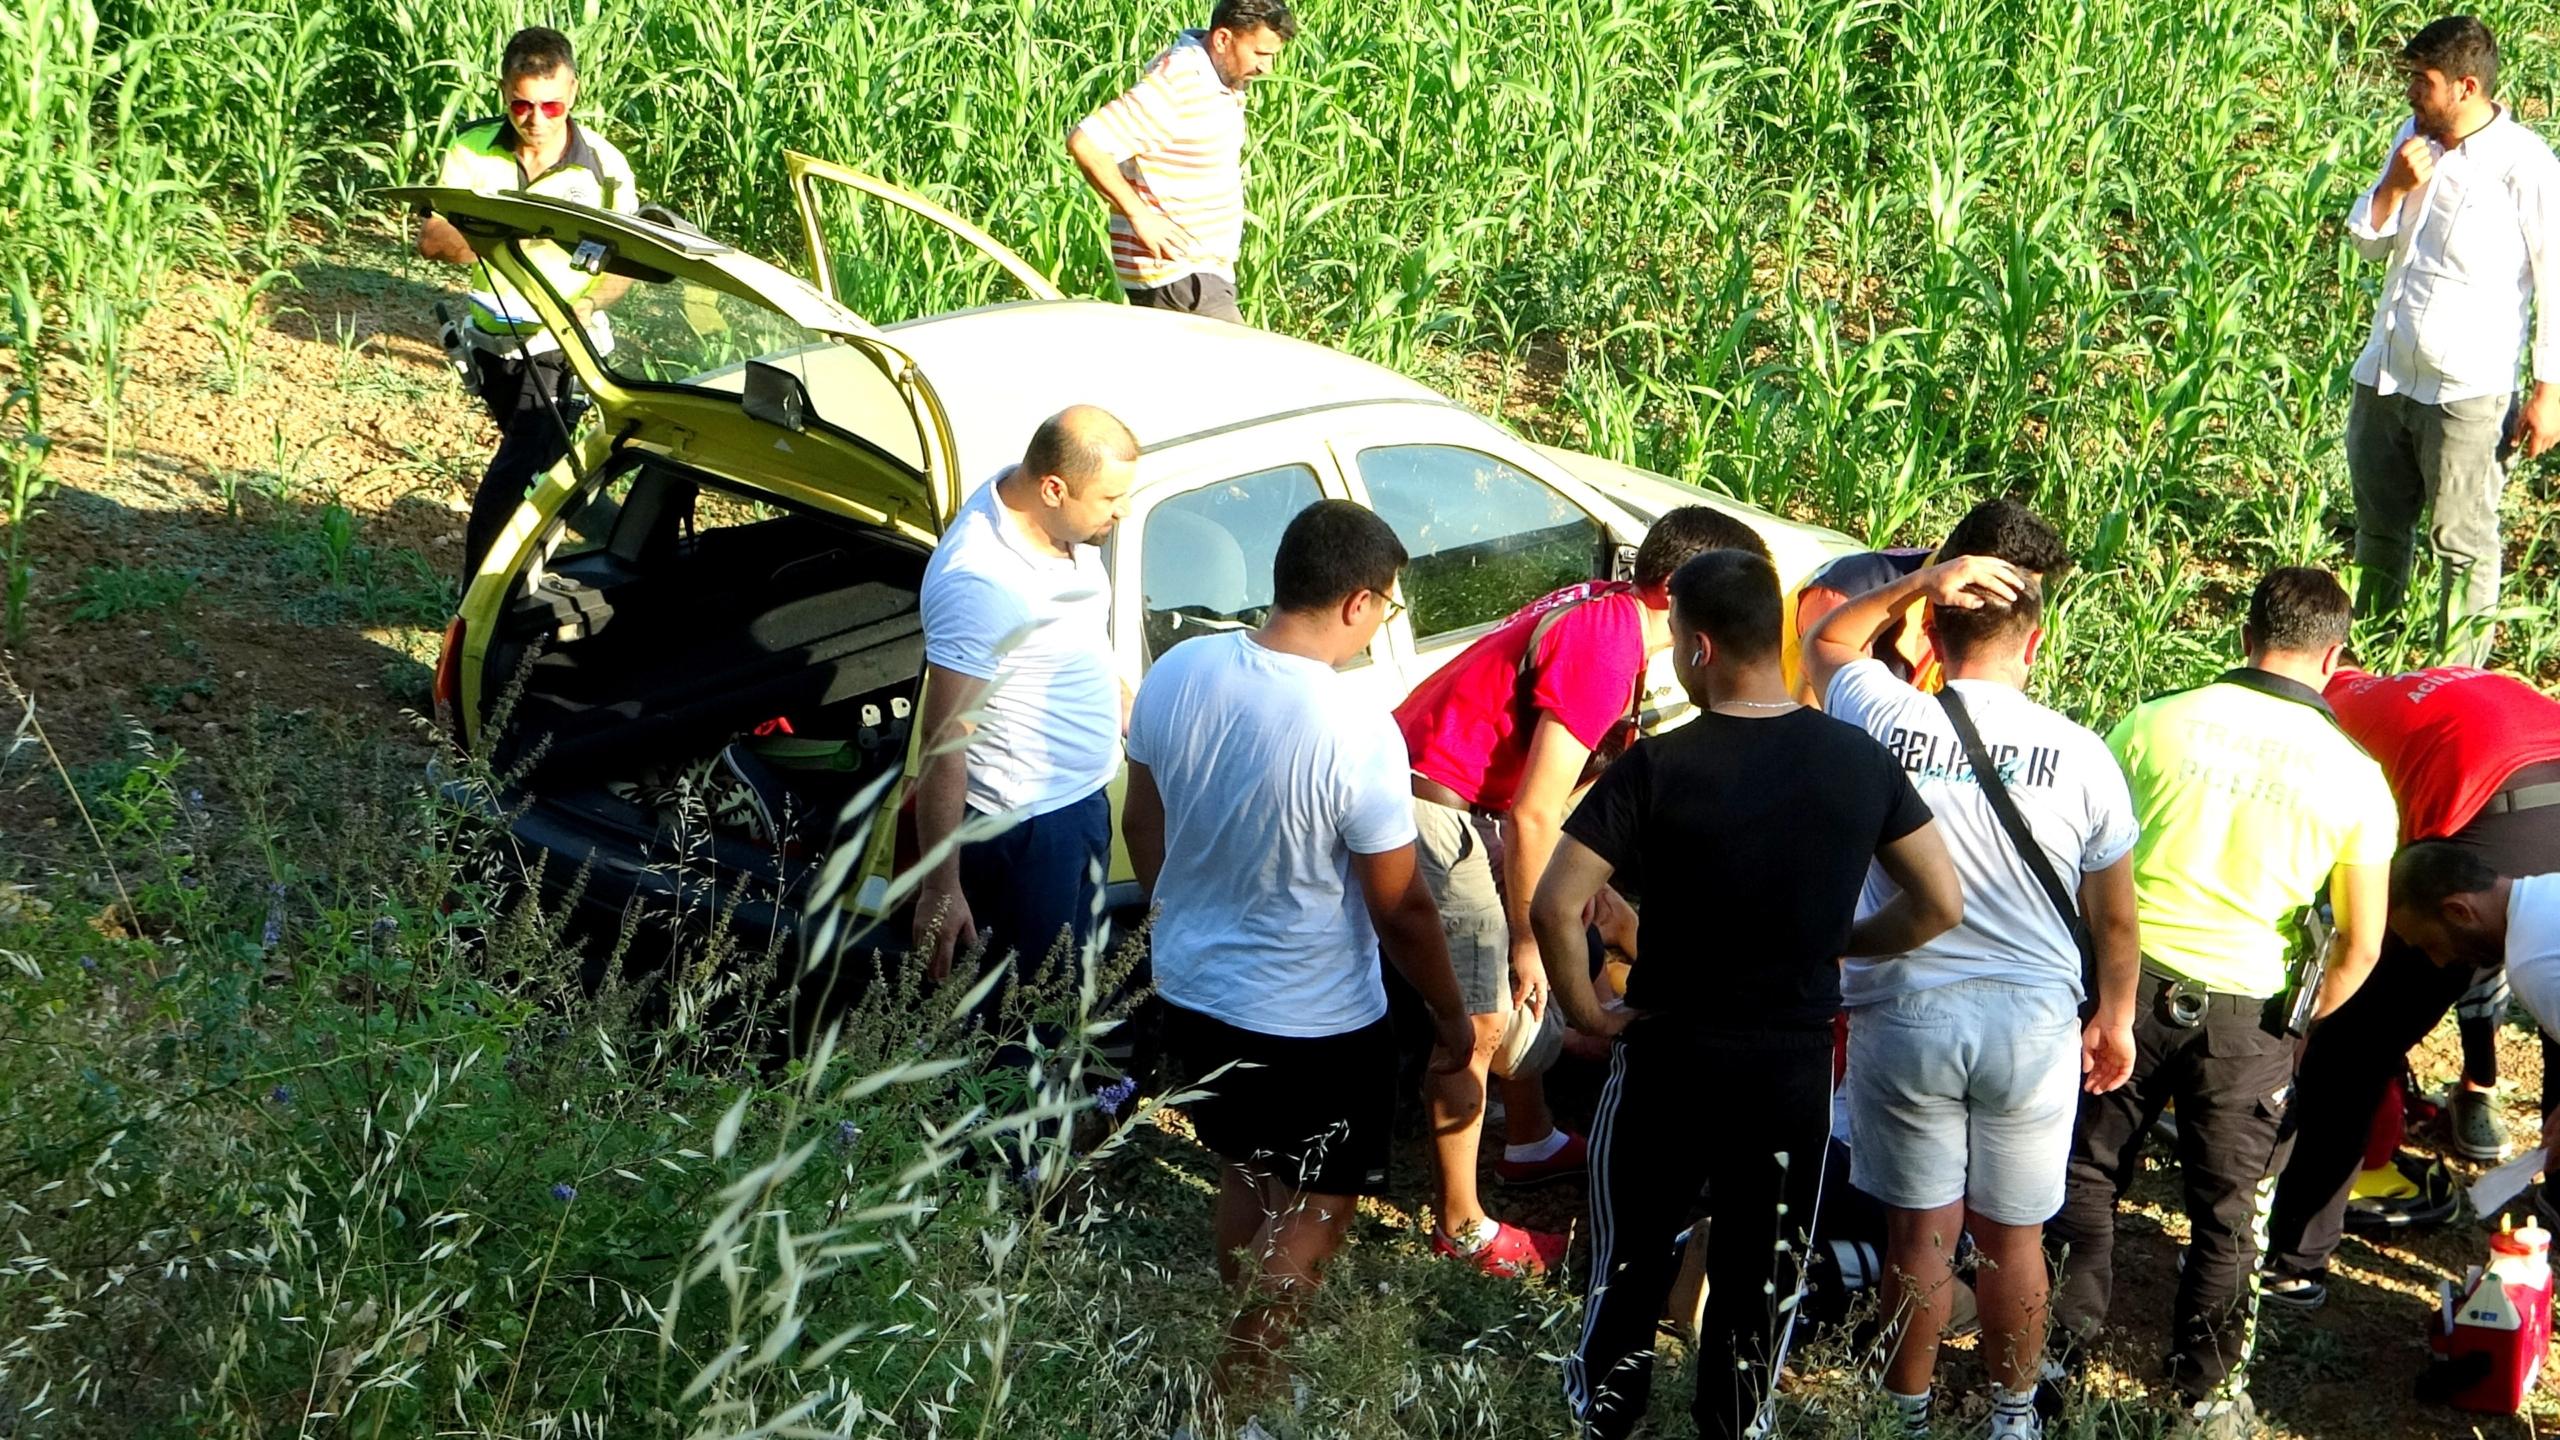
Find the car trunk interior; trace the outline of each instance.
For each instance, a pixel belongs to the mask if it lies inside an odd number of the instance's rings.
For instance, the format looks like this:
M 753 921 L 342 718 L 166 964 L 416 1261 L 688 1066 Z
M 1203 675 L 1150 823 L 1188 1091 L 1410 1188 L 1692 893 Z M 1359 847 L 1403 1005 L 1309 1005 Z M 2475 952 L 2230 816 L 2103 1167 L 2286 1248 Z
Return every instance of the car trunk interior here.
M 638 840 L 653 861 L 685 857 L 784 883 L 826 847 L 845 802 L 903 758 L 924 661 L 918 594 L 926 552 L 884 531 L 731 490 L 654 458 L 618 473 L 571 511 L 554 557 L 506 606 L 483 672 L 502 725 L 493 756 L 500 772 L 555 821 L 574 815 L 606 845 Z

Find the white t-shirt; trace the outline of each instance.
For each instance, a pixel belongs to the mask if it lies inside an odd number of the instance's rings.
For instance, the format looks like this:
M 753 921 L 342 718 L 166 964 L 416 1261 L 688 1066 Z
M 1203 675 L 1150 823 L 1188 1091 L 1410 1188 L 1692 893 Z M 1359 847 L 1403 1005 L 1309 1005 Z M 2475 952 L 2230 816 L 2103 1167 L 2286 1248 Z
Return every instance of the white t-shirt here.
M 1387 1014 L 1377 938 L 1351 870 L 1351 855 L 1387 852 L 1416 840 L 1406 746 L 1388 711 L 1364 702 L 1348 681 L 1318 661 L 1268 650 L 1244 633 L 1188 640 L 1154 663 L 1136 698 L 1128 744 L 1131 761 L 1148 767 L 1165 809 L 1165 859 L 1154 896 L 1159 909 L 1151 940 L 1155 986 L 1167 1000 L 1241 1028 L 1277 1036 L 1316 1037 L 1355 1031 Z
M 2560 873 L 2516 878 L 2510 888 L 2505 958 L 2510 989 L 2548 1034 L 2560 1038 Z
M 2057 984 L 2083 999 L 2080 955 L 2067 928 L 1975 781 L 1964 748 L 1938 699 L 1896 678 L 1879 661 L 1862 659 L 1836 674 L 1825 703 L 1827 713 L 1869 731 L 1898 760 L 1936 817 L 1962 883 L 1965 916 L 1957 926 L 1904 956 L 1844 961 L 1843 1001 L 1853 1007 L 1971 978 Z M 2078 876 L 2112 866 L 2130 852 L 2139 833 L 2127 781 L 2101 737 L 2010 687 L 1989 681 L 1952 681 L 2020 812 L 2059 878 L 2076 893 Z M 1859 913 L 1871 914 L 1898 892 L 1880 868 L 1871 868 Z
M 1107 784 L 1120 768 L 1120 694 L 1109 642 L 1109 578 L 1096 547 L 1078 546 L 1071 558 L 1041 552 L 1019 535 L 1002 512 L 992 480 L 971 494 L 945 530 L 925 570 L 920 594 L 927 662 L 991 683 L 966 755 L 967 803 L 980 813 L 1040 815 L 1084 799 Z

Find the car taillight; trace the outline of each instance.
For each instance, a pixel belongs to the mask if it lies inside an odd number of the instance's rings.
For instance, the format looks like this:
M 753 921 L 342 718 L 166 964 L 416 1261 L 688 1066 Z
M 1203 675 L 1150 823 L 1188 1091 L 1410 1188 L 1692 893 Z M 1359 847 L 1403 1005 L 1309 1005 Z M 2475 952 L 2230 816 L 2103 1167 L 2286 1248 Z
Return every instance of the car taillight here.
M 459 750 L 467 748 L 460 713 L 460 676 L 463 643 L 466 631 L 465 621 L 458 615 L 448 626 L 436 667 L 432 695 L 435 720 Z

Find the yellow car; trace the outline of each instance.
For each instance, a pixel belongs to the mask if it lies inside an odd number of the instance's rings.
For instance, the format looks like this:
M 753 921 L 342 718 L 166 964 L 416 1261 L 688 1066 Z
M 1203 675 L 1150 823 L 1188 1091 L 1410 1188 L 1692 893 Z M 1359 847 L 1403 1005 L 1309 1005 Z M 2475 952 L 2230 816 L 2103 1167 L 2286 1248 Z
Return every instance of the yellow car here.
M 1768 542 L 1788 590 L 1858 542 L 1617 463 L 1530 442 L 1410 379 L 1324 347 L 1219 321 L 1064 296 L 1029 264 L 931 203 L 825 162 L 791 156 L 817 284 L 687 230 L 554 201 L 431 187 L 390 192 L 442 215 L 529 298 L 592 398 L 595 412 L 573 454 L 535 488 L 468 585 L 436 671 L 437 716 L 461 745 L 488 742 L 518 793 L 482 799 L 555 882 L 587 871 L 584 904 L 616 912 L 737 893 L 746 932 L 788 930 L 829 839 L 824 821 L 867 781 L 913 771 L 923 646 L 916 588 L 939 529 L 967 492 L 1014 461 L 1037 421 L 1074 401 L 1103 405 L 1129 424 L 1143 446 L 1129 517 L 1108 540 L 1113 646 L 1131 687 L 1166 649 L 1200 633 L 1258 624 L 1270 601 L 1270 561 L 1286 520 L 1317 498 L 1350 498 L 1388 518 L 1414 558 L 1403 582 L 1410 609 L 1387 626 L 1355 675 L 1384 707 L 1528 599 L 1577 579 L 1623 572 L 1651 519 L 1675 506 L 1705 502 L 1744 517 Z M 897 206 L 945 228 L 1003 268 L 1030 298 L 876 326 L 833 298 L 819 206 L 828 194 Z M 525 258 L 539 244 L 629 283 L 593 337 Z M 845 891 L 862 927 L 884 918 L 911 825 L 877 825 Z M 1650 691 L 1656 724 L 1686 711 L 1663 664 Z M 707 825 L 684 826 L 681 797 L 709 793 Z M 1125 857 L 1115 859 L 1114 906 L 1135 901 Z M 902 813 L 903 777 L 882 803 Z

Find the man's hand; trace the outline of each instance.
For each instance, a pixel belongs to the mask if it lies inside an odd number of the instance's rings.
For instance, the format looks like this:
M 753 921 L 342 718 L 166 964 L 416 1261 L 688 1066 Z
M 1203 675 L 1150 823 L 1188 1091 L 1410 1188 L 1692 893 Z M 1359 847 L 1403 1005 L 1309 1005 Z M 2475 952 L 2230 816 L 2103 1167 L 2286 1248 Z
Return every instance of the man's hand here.
M 955 882 L 929 878 L 919 888 L 911 932 L 911 945 L 924 949 L 931 931 L 927 968 L 928 977 L 938 982 L 948 977 L 956 949 L 976 943 L 977 935 L 970 906 Z
M 2106 1094 L 2122 1086 L 2128 1079 L 2135 1060 L 2135 1046 L 2130 1018 L 2112 1020 L 2102 1014 L 2093 1018 L 2084 1029 L 2083 1056 L 2084 1090 L 2090 1094 Z
M 1528 1010 L 1532 1019 L 1543 1019 L 1548 997 L 1548 980 L 1539 949 L 1533 936 L 1521 936 L 1512 942 L 1510 953 L 1514 1002 Z
M 1179 259 L 1196 252 L 1197 243 L 1189 232 L 1163 212 L 1149 205 L 1140 204 L 1126 211 L 1133 235 L 1142 250 L 1159 259 Z
M 1434 1013 L 1435 1046 L 1430 1068 L 1431 1073 L 1438 1075 L 1457 1073 L 1467 1069 L 1475 1047 L 1475 1032 L 1472 1018 L 1464 1013 Z
M 2380 187 L 2384 198 L 2391 202 L 2385 214 L 2396 212 L 2399 203 L 2410 193 L 2422 188 L 2431 180 L 2436 161 L 2433 145 L 2424 135 L 2413 135 L 2398 146 L 2385 170 Z M 2378 222 L 2385 216 L 2377 215 L 2374 219 Z
M 1961 609 L 1977 609 L 1993 603 L 2007 603 L 2016 600 L 2029 583 L 2025 573 L 2005 560 L 1985 555 L 1970 555 L 1930 568 L 1922 593 L 1931 604 Z
M 2539 459 L 2560 437 L 2560 384 L 2544 384 L 2536 383 L 2520 410 L 2513 437 L 2514 448 L 2526 460 Z

